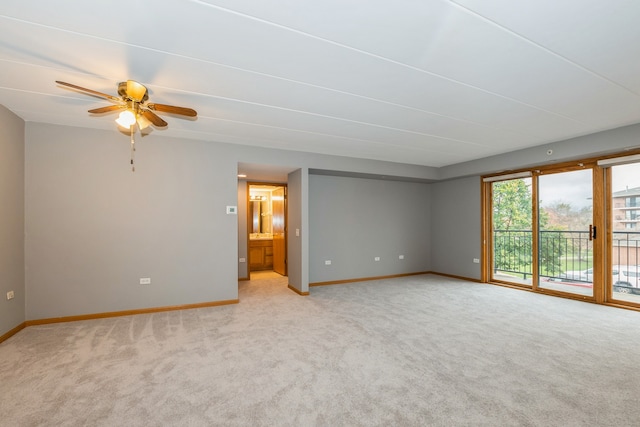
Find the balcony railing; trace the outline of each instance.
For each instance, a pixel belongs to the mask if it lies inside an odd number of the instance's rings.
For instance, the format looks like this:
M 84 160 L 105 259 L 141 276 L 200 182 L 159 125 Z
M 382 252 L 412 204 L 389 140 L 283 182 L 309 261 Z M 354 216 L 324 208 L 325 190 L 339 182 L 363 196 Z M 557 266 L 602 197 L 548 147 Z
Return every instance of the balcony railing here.
M 593 241 L 589 240 L 589 231 L 541 231 L 539 237 L 539 276 L 544 277 L 569 277 L 578 281 L 583 280 L 577 273 L 591 268 L 593 263 Z M 533 271 L 532 230 L 494 230 L 494 270 L 514 274 L 525 279 L 531 278 Z M 640 265 L 640 232 L 614 232 L 612 244 L 612 259 L 614 265 Z

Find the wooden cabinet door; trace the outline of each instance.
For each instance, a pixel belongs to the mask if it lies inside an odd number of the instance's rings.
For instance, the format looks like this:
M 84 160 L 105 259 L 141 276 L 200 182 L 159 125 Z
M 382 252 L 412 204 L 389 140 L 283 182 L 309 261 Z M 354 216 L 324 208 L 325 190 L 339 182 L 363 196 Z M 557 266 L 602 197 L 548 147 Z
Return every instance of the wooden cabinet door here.
M 272 194 L 273 232 L 273 270 L 282 275 L 287 275 L 286 262 L 286 235 L 285 231 L 286 211 L 286 194 L 285 187 L 278 187 Z
M 265 253 L 263 247 L 250 247 L 250 268 L 256 268 L 260 269 L 264 267 L 265 261 Z

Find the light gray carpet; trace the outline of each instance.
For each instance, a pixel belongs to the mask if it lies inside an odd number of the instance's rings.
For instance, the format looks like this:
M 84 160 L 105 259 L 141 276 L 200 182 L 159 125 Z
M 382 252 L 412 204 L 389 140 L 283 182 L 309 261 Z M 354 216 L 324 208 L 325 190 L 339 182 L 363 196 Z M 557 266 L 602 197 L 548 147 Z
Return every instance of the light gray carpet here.
M 286 278 L 241 282 L 239 305 L 30 327 L 0 345 L 0 425 L 5 426 L 431 426 L 636 426 L 640 424 L 640 313 L 429 275 L 313 288 L 309 297 L 301 297 L 286 288 Z

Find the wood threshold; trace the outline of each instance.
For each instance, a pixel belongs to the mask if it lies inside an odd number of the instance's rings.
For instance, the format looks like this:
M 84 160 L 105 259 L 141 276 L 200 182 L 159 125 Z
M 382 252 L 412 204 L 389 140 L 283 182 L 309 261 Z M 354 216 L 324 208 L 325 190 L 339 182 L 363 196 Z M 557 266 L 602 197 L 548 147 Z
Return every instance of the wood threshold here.
M 23 322 L 17 326 L 1 336 L 0 337 L 0 343 L 4 342 L 5 341 L 22 330 L 27 326 L 26 322 Z
M 596 298 L 593 296 L 584 295 L 556 290 L 541 288 L 536 289 L 538 290 L 534 290 L 534 292 L 541 294 L 557 297 L 565 298 L 570 299 L 581 301 L 601 304 L 601 302 L 597 302 Z
M 531 285 L 513 283 L 500 281 L 487 281 L 486 283 L 490 285 L 494 285 L 499 286 L 515 289 L 531 292 L 535 292 L 534 291 Z
M 539 294 L 562 298 L 594 303 L 597 303 L 595 297 L 550 289 L 540 288 L 534 289 L 532 285 L 521 284 L 502 281 L 488 281 L 487 284 L 521 290 Z
M 358 282 L 365 281 L 379 280 L 384 279 L 395 278 L 418 275 L 428 274 L 432 272 L 426 271 L 427 272 L 422 272 L 408 273 L 392 275 L 371 277 L 360 278 L 340 280 L 333 281 L 319 282 L 310 283 L 309 285 L 310 287 L 321 286 L 333 285 L 338 284 L 345 284 Z
M 456 275 L 449 274 L 436 272 L 429 272 L 429 274 L 439 275 L 440 276 L 452 278 L 462 280 L 469 281 L 477 283 L 484 283 L 482 280 Z
M 633 305 L 629 305 L 619 302 L 605 301 L 607 302 L 598 302 L 594 297 L 587 297 L 579 295 L 575 295 L 567 293 L 559 292 L 535 290 L 531 287 L 524 285 L 513 284 L 505 282 L 501 282 L 491 281 L 486 284 L 497 286 L 505 287 L 548 296 L 574 300 L 599 305 L 630 310 L 640 312 L 640 306 Z
M 290 285 L 288 285 L 288 288 L 293 291 L 299 295 L 304 296 L 308 296 L 309 294 L 309 292 L 303 292 Z
M 633 311 L 640 312 L 640 308 L 639 306 L 623 304 L 624 303 L 605 302 L 601 305 L 618 308 L 625 309 Z
M 182 310 L 211 307 L 234 304 L 239 303 L 239 299 L 235 299 L 231 300 L 227 300 L 190 304 L 140 309 L 119 311 L 115 312 L 107 312 L 91 314 L 61 317 L 30 320 L 26 321 L 24 325 L 29 326 L 68 322 L 116 317 L 143 314 Z

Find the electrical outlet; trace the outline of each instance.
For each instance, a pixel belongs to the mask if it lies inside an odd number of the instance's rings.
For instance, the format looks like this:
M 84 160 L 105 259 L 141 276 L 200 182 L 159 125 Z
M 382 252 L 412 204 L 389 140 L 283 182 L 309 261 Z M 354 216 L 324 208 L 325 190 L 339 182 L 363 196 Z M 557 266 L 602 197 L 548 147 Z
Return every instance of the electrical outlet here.
M 15 295 L 14 296 L 14 291 L 9 291 L 8 293 L 7 291 L 6 297 L 7 295 L 7 300 L 9 300 L 13 299 Z
M 239 258 L 239 262 L 242 263 L 246 262 L 246 259 L 244 258 Z
M 473 261 L 473 263 L 480 263 L 480 260 L 478 258 L 474 258 Z
M 143 285 L 147 285 L 151 284 L 151 279 L 149 278 L 140 278 L 140 284 Z
M 331 265 L 332 261 L 330 260 L 325 260 L 325 265 Z
M 375 256 L 374 261 L 380 261 L 380 257 L 376 257 Z
M 399 259 L 401 260 L 404 259 L 404 255 L 399 255 Z

